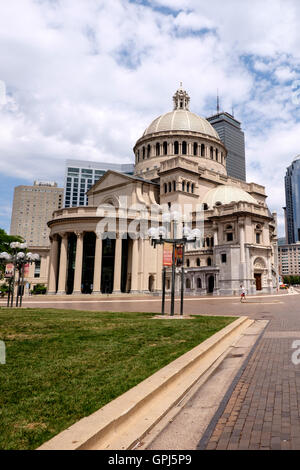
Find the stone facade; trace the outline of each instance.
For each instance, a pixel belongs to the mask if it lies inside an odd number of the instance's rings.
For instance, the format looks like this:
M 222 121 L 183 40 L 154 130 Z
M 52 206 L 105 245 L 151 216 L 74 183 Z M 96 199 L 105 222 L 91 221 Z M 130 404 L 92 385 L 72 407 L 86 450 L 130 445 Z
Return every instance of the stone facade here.
M 202 238 L 189 245 L 186 252 L 184 288 L 187 294 L 194 295 L 210 293 L 217 295 L 231 295 L 239 292 L 242 283 L 250 295 L 258 291 L 272 293 L 278 286 L 276 214 L 271 214 L 265 202 L 266 198 L 264 187 L 228 177 L 226 171 L 227 151 L 216 132 L 206 120 L 190 112 L 188 95 L 181 88 L 175 93 L 173 111 L 157 118 L 147 129 L 134 148 L 136 162 L 134 176 L 126 175 L 110 170 L 88 191 L 89 206 L 63 209 L 54 212 L 53 218 L 49 223 L 51 244 L 48 294 L 150 293 L 160 293 L 162 288 L 163 246 L 153 247 L 147 234 L 150 226 L 163 224 L 162 213 L 167 209 L 179 208 L 194 227 L 200 210 L 204 221 Z M 181 275 L 176 274 L 176 291 L 180 290 Z M 167 291 L 171 286 L 169 270 L 167 276 Z

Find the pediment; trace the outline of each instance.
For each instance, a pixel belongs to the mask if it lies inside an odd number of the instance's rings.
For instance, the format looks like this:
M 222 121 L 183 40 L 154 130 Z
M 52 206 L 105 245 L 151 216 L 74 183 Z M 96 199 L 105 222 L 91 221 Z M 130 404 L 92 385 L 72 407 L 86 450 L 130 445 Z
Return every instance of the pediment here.
M 134 179 L 129 176 L 128 175 L 113 171 L 114 170 L 109 170 L 95 183 L 89 191 L 88 194 L 89 196 L 93 194 L 97 194 L 98 192 L 102 192 L 103 190 L 111 188 L 125 185 L 134 183 L 135 181 Z

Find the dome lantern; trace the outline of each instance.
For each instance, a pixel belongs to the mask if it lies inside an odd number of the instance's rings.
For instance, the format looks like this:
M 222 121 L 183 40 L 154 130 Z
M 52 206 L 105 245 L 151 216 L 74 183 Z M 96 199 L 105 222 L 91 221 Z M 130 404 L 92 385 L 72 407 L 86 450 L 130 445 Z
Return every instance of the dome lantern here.
M 190 98 L 188 94 L 182 87 L 182 82 L 180 83 L 180 87 L 176 92 L 174 96 L 173 95 L 174 110 L 185 110 L 189 111 L 189 108 Z

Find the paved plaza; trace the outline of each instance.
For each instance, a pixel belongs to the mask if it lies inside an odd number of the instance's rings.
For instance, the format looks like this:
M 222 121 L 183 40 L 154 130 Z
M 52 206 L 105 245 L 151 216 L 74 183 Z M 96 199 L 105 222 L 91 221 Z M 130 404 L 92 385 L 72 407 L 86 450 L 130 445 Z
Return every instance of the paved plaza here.
M 300 296 L 296 290 L 294 294 L 282 293 L 272 296 L 258 296 L 248 297 L 246 302 L 241 304 L 239 298 L 191 297 L 185 300 L 185 315 L 195 314 L 240 316 L 245 315 L 253 319 L 266 321 L 266 327 L 245 359 L 241 368 L 236 375 L 229 388 L 224 391 L 224 395 L 219 407 L 197 446 L 198 449 L 300 449 L 300 366 L 291 360 L 296 350 L 292 348 L 294 340 L 300 340 Z M 101 311 L 135 311 L 160 313 L 161 299 L 153 297 L 133 297 L 96 299 L 90 296 L 83 298 L 44 298 L 25 300 L 24 307 L 61 308 Z M 169 312 L 170 303 L 168 298 L 165 311 Z M 179 313 L 179 300 L 176 299 L 176 312 Z

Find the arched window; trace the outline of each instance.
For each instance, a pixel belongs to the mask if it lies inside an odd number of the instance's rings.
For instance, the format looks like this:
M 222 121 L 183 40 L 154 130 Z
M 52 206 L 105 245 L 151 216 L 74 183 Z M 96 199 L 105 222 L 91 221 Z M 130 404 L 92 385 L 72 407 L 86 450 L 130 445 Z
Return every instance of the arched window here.
M 197 258 L 197 267 L 201 267 L 199 266 L 201 265 L 200 258 Z
M 145 147 L 143 147 L 143 161 L 145 158 Z
M 197 288 L 200 289 L 202 288 L 202 283 L 200 278 L 198 278 L 197 281 Z
M 211 247 L 214 247 L 214 239 L 212 236 L 211 241 Z
M 207 261 L 207 266 L 211 266 L 212 265 L 212 261 L 211 258 L 208 258 Z
M 185 191 L 185 181 L 182 181 L 182 191 Z
M 213 159 L 213 147 L 210 147 L 210 158 Z
M 160 145 L 158 142 L 156 145 L 156 156 L 160 156 Z
M 218 149 L 216 149 L 216 160 L 218 163 L 219 154 Z
M 226 230 L 232 230 L 233 226 L 232 228 L 232 225 L 227 225 L 226 228 Z
M 194 184 L 192 184 L 191 187 L 191 192 L 194 193 Z
M 151 148 L 149 144 L 147 147 L 147 158 L 151 158 L 150 157 Z
M 168 153 L 168 146 L 167 142 L 164 142 L 163 145 L 163 151 L 164 155 L 167 155 Z
M 172 190 L 172 186 L 171 182 L 168 183 L 169 191 L 170 193 Z
M 164 192 L 167 193 L 167 185 L 165 182 L 164 187 Z
M 176 191 L 176 181 L 173 181 L 173 191 Z
M 210 239 L 208 238 L 206 238 L 206 246 L 209 247 L 210 245 Z
M 203 209 L 204 211 L 208 210 L 208 206 L 207 203 L 204 203 L 203 205 Z
M 197 156 L 198 152 L 198 145 L 196 141 L 193 145 L 193 155 L 196 156 Z
M 190 261 L 188 258 L 186 262 L 188 269 L 190 266 Z
M 179 154 L 179 145 L 178 141 L 175 141 L 174 144 L 174 154 L 177 155 Z
M 186 289 L 191 289 L 191 283 L 190 279 L 186 279 Z
M 187 192 L 190 192 L 190 184 L 188 181 L 187 186 Z
M 137 154 L 137 160 L 139 163 L 140 159 L 140 153 L 138 149 Z
M 187 154 L 187 145 L 186 141 L 183 141 L 182 144 L 182 154 L 185 155 Z
M 205 146 L 203 143 L 201 146 L 201 157 L 204 157 L 205 155 Z

